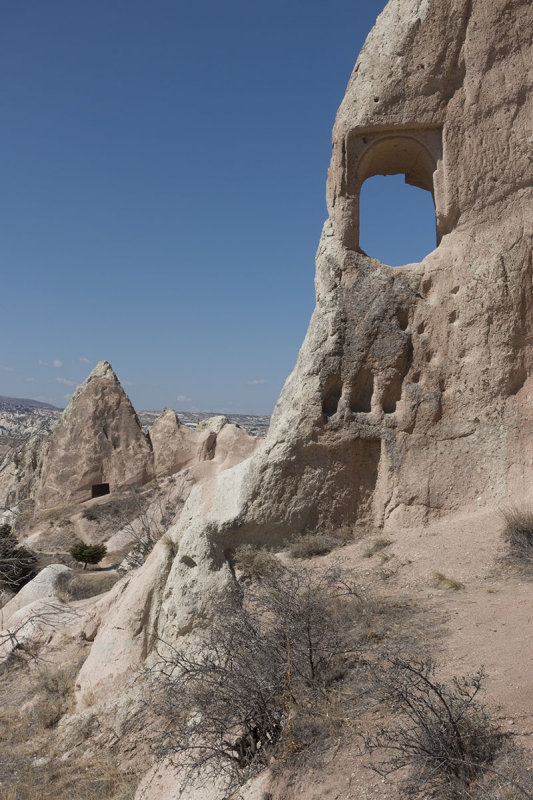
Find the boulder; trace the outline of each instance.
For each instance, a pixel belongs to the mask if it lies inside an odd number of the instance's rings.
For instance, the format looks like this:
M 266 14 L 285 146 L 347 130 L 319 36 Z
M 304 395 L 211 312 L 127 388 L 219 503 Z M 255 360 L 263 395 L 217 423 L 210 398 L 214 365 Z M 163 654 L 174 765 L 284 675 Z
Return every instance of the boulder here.
M 52 564 L 43 569 L 30 581 L 21 588 L 3 607 L 0 612 L 1 628 L 9 627 L 11 621 L 14 615 L 35 603 L 37 601 L 47 600 L 51 602 L 57 602 L 57 583 L 59 576 L 67 573 L 71 574 L 75 571 L 63 564 Z

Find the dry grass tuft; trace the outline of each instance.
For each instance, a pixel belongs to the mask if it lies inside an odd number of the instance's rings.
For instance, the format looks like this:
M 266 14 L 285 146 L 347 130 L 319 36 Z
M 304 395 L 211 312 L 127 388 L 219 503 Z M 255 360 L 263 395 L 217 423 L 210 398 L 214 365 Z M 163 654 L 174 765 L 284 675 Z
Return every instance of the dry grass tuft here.
M 370 547 L 368 547 L 364 553 L 364 557 L 369 558 L 380 552 L 392 544 L 392 540 L 382 537 L 378 537 L 372 544 Z
M 288 548 L 290 555 L 294 558 L 309 558 L 315 556 L 324 555 L 339 547 L 343 546 L 354 539 L 353 531 L 349 527 L 344 527 L 328 533 L 320 532 L 309 534 L 304 534 L 293 538 Z
M 103 593 L 109 591 L 116 582 L 120 579 L 120 575 L 115 572 L 88 574 L 81 574 L 64 572 L 59 575 L 56 582 L 56 594 L 60 602 L 71 602 L 86 599 Z
M 465 590 L 465 585 L 461 582 L 453 578 L 447 577 L 443 573 L 439 572 L 434 572 L 432 578 L 432 585 L 436 588 L 446 589 L 456 591 Z
M 520 508 L 516 506 L 510 506 L 500 509 L 500 514 L 505 524 L 503 532 L 503 537 L 508 546 L 509 557 L 514 561 L 530 569 L 533 567 L 533 510 L 528 508 Z
M 3 783 L 0 787 L 0 800 L 88 800 L 134 800 L 138 777 L 120 773 L 112 756 L 83 759 L 74 758 L 65 760 L 53 759 L 42 764 L 28 763 L 20 770 L 17 781 L 9 784 Z
M 241 580 L 259 580 L 272 574 L 276 571 L 281 569 L 281 564 L 276 556 L 263 547 L 258 547 L 251 544 L 246 544 L 239 547 L 235 550 L 234 557 L 234 566 L 241 574 Z

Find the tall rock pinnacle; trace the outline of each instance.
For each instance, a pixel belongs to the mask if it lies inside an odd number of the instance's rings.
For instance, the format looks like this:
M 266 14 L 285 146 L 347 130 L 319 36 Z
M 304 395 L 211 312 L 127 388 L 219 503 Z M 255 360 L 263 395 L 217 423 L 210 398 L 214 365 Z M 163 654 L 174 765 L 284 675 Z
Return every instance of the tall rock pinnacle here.
M 109 363 L 103 360 L 97 364 L 83 384 L 78 387 L 64 412 L 60 422 L 46 443 L 39 486 L 36 495 L 36 504 L 43 509 L 65 503 L 78 502 L 112 491 L 120 486 L 142 484 L 154 477 L 153 456 L 150 441 L 143 430 L 131 403 Z

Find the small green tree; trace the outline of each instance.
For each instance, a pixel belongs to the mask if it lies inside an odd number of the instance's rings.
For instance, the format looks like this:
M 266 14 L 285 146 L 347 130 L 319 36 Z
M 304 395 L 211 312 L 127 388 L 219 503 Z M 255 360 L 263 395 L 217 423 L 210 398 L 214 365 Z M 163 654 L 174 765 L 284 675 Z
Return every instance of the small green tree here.
M 100 562 L 108 552 L 105 544 L 93 545 L 89 545 L 82 542 L 77 542 L 69 551 L 72 557 L 77 561 L 84 564 L 84 568 L 85 570 L 88 564 L 96 564 Z
M 0 584 L 11 591 L 16 592 L 36 575 L 35 567 L 37 562 L 35 554 L 28 549 L 20 545 L 9 524 L 1 524 L 0 529 Z

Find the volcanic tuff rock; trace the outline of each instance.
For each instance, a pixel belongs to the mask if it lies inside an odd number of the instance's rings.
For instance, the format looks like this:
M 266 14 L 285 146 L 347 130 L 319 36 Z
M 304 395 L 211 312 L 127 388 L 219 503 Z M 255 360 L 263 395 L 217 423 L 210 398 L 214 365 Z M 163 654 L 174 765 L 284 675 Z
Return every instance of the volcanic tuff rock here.
M 195 627 L 216 611 L 216 600 L 234 581 L 227 551 L 244 542 L 274 543 L 299 531 L 366 523 L 397 529 L 461 507 L 515 497 L 529 498 L 533 475 L 532 377 L 533 353 L 530 332 L 533 321 L 531 104 L 533 6 L 527 0 L 390 0 L 359 56 L 335 124 L 327 193 L 329 215 L 317 252 L 316 307 L 296 365 L 279 398 L 265 443 L 251 458 L 223 471 L 217 463 L 227 426 L 216 432 L 214 459 L 195 464 L 196 481 L 178 519 L 141 568 L 116 585 L 86 617 L 91 650 L 76 683 L 78 709 L 88 697 L 119 731 L 119 711 L 132 702 L 124 690 L 125 678 L 136 667 L 153 662 L 155 639 L 185 648 L 195 646 Z M 365 179 L 379 173 L 404 173 L 407 180 L 434 193 L 438 247 L 421 262 L 394 269 L 361 252 L 358 241 L 358 194 Z M 174 794 L 153 793 L 149 800 L 167 800 Z
M 196 432 L 185 425 L 181 424 L 175 411 L 171 409 L 164 409 L 151 428 L 150 435 L 154 453 L 155 472 L 158 477 L 172 474 L 183 468 L 196 457 L 198 449 L 198 436 Z
M 79 386 L 69 402 L 60 422 L 47 441 L 44 452 L 40 483 L 35 497 L 37 505 L 43 509 L 65 503 L 78 502 L 91 498 L 93 485 L 109 484 L 110 492 L 121 486 L 143 484 L 154 477 L 153 456 L 150 440 L 142 429 L 132 405 L 108 362 L 103 361 L 98 363 L 84 383 Z
M 533 321 L 531 105 L 533 6 L 520 0 L 391 0 L 380 16 L 357 61 L 335 124 L 327 193 L 329 213 L 317 253 L 316 307 L 295 367 L 280 395 L 265 443 L 251 459 L 193 487 L 179 520 L 168 533 L 178 552 L 169 569 L 166 592 L 157 600 L 158 635 L 170 640 L 193 627 L 232 576 L 224 552 L 245 541 L 274 542 L 297 531 L 364 523 L 400 527 L 473 502 L 486 503 L 521 492 L 527 495 L 533 476 L 531 408 L 533 353 L 527 333 Z M 439 246 L 421 262 L 394 269 L 362 253 L 358 246 L 358 197 L 363 180 L 379 173 L 405 173 L 407 180 L 431 190 L 435 199 Z M 90 655 L 80 689 L 113 694 L 119 687 L 91 685 Z
M 217 416 L 200 421 L 194 431 L 181 423 L 175 411 L 165 408 L 150 430 L 150 438 L 153 446 L 156 477 L 162 477 L 171 475 L 187 467 L 194 467 L 194 463 L 216 460 L 218 468 L 225 469 L 250 456 L 260 445 L 262 440 L 251 436 L 237 425 L 230 424 L 225 416 Z

